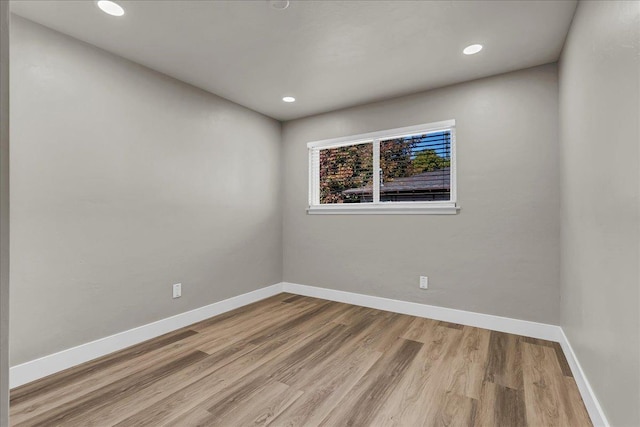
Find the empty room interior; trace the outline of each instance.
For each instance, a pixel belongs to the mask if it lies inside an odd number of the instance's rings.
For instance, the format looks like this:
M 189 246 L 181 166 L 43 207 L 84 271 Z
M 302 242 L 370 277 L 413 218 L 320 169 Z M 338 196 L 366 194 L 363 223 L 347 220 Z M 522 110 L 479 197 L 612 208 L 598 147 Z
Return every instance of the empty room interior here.
M 0 426 L 313 426 L 640 427 L 640 1 L 592 0 L 433 1 L 173 0 L 0 0 Z

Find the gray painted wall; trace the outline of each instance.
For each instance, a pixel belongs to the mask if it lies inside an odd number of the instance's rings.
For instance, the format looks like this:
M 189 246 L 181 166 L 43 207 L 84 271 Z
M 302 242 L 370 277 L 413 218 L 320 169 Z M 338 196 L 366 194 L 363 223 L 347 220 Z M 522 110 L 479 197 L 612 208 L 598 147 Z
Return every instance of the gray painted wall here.
M 561 303 L 562 325 L 592 386 L 610 421 L 615 426 L 640 426 L 640 271 L 640 177 L 639 173 L 640 121 L 640 2 L 580 2 L 560 62 L 560 90 L 562 198 L 562 270 Z
M 12 25 L 11 82 L 12 193 L 11 198 L 12 234 L 11 361 L 13 365 L 281 281 L 280 123 L 232 103 L 58 33 L 14 16 Z M 171 299 L 171 284 L 183 283 L 183 298 Z
M 549 323 L 559 323 L 559 257 L 560 229 L 559 216 L 558 105 L 557 66 L 551 64 L 418 94 L 288 122 L 283 125 L 284 251 L 284 281 L 298 283 Z M 443 120 L 457 119 L 458 190 L 461 213 L 448 216 L 424 215 L 407 216 L 363 215 L 307 215 L 305 211 L 308 201 L 308 157 L 306 143 L 311 141 Z M 418 290 L 419 275 L 429 275 L 430 290 Z
M 9 310 L 9 19 L 9 2 L 0 2 L 0 427 L 8 427 L 9 397 Z

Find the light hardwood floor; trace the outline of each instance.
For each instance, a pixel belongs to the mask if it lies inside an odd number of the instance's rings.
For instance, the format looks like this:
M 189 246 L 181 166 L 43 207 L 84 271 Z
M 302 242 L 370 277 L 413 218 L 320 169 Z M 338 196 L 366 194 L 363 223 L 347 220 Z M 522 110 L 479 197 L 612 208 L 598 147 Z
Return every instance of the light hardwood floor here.
M 591 426 L 589 419 L 561 347 L 556 343 L 289 294 L 281 294 L 23 386 L 11 392 L 11 425 L 21 426 L 235 426 L 508 426 Z

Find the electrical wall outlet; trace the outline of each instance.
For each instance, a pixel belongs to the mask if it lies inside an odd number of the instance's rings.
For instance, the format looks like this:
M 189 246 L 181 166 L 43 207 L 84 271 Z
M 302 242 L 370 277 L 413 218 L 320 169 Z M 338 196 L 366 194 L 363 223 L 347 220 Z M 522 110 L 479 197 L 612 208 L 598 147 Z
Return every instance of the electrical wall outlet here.
M 181 283 L 179 283 L 173 285 L 173 299 L 181 297 Z
M 428 289 L 428 277 L 426 276 L 420 276 L 420 281 L 419 285 L 421 289 Z

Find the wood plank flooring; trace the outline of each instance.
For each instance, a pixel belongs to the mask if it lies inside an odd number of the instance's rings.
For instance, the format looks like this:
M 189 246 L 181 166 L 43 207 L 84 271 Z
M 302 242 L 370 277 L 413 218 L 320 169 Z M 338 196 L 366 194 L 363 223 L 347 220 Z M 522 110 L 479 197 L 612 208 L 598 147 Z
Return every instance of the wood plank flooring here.
M 532 426 L 592 426 L 565 357 L 557 343 L 289 294 L 280 294 L 23 386 L 11 391 L 11 426 L 411 426 Z

